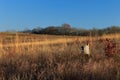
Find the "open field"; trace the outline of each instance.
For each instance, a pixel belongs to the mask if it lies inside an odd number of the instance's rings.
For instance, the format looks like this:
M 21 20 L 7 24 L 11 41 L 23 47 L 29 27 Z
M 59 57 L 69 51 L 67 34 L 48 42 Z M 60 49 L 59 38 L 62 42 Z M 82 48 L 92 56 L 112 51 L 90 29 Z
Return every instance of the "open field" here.
M 100 37 L 95 37 L 87 36 L 89 37 L 72 36 L 68 36 L 38 35 L 31 34 L 13 33 L 0 33 L 0 56 L 1 54 L 0 61 L 0 80 L 120 80 L 120 34 L 109 35 L 105 35 Z M 91 56 L 82 55 L 81 46 L 86 44 L 86 40 L 90 42 L 90 48 Z

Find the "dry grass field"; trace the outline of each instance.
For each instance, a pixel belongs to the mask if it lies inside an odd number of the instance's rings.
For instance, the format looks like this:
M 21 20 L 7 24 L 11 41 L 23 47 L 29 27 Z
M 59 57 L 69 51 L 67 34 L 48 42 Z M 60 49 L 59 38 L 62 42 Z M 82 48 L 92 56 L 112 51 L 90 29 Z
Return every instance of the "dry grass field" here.
M 95 37 L 87 36 L 89 37 L 71 36 L 63 36 L 43 35 L 28 34 L 18 33 L 0 33 L 0 80 L 120 80 L 120 34 L 106 35 L 99 37 Z M 89 56 L 82 54 L 81 47 L 81 46 L 86 44 L 87 40 L 90 44 L 90 51 L 91 55 Z

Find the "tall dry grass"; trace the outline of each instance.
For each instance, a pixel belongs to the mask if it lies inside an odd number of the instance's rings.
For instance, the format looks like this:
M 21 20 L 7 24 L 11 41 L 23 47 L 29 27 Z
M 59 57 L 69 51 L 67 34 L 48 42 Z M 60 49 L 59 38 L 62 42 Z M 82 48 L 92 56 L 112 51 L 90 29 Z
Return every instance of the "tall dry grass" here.
M 102 38 L 100 37 L 95 38 L 89 37 L 64 37 L 54 38 L 49 39 L 50 37 L 46 38 L 48 37 L 43 38 L 46 40 L 42 41 L 38 41 L 40 37 L 37 36 L 37 40 L 32 38 L 34 37 L 26 36 L 22 37 L 18 34 L 11 38 L 13 38 L 11 42 L 12 46 L 8 47 L 8 45 L 6 41 L 5 43 L 6 38 L 2 40 L 1 46 L 2 48 L 1 54 L 4 53 L 0 59 L 0 80 L 120 80 L 120 56 L 119 52 L 120 46 L 119 44 L 120 38 L 115 38 L 115 36 L 111 36 L 110 39 L 113 39 L 117 44 L 116 52 L 114 56 L 110 57 L 105 56 L 105 52 L 104 49 L 106 45 L 98 40 Z M 88 40 L 92 41 L 92 45 L 91 43 L 90 46 L 91 56 L 89 56 L 82 54 L 81 47 L 83 45 L 87 42 L 85 41 Z M 110 37 L 109 36 L 101 39 L 103 39 L 103 40 Z M 30 41 L 27 41 L 28 37 L 29 37 Z M 25 43 L 27 44 L 22 45 L 20 44 Z M 6 39 L 12 39 L 10 38 L 6 37 L 8 38 Z

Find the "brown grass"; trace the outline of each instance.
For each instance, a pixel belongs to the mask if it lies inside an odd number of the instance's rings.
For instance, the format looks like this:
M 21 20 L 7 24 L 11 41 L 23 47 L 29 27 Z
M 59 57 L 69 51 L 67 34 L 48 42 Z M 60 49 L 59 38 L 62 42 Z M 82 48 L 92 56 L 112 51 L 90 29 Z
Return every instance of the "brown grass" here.
M 1 38 L 0 48 L 2 56 L 1 55 L 0 62 L 0 80 L 120 80 L 120 51 L 119 53 L 120 47 L 120 36 L 117 35 L 119 34 L 114 35 L 99 37 L 93 37 L 95 38 L 89 37 L 80 37 L 74 36 L 76 37 L 66 36 L 62 36 L 34 35 L 27 34 L 27 36 L 24 34 L 11 34 L 7 35 L 3 34 L 1 35 L 5 36 Z M 105 52 L 104 49 L 106 45 L 105 43 L 104 45 L 104 39 L 109 38 L 114 41 L 117 45 L 116 51 L 114 56 L 110 57 L 105 56 Z M 83 55 L 81 52 L 81 46 L 85 44 L 86 40 L 93 41 L 90 45 L 91 56 Z M 103 42 L 99 41 L 102 38 Z

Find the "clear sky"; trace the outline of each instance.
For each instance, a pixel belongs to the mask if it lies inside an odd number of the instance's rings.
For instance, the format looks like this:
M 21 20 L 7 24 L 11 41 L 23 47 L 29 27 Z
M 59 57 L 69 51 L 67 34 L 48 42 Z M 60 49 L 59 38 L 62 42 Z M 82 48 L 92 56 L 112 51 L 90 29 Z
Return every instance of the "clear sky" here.
M 95 28 L 103 28 L 108 27 L 114 25 L 120 26 L 120 0 L 0 0 L 0 31 L 13 30 L 22 30 L 27 29 L 25 28 L 31 29 L 35 27 L 45 27 L 53 25 L 56 26 L 62 25 L 64 23 L 69 23 L 72 27 L 83 28 L 89 29 L 94 27 Z

